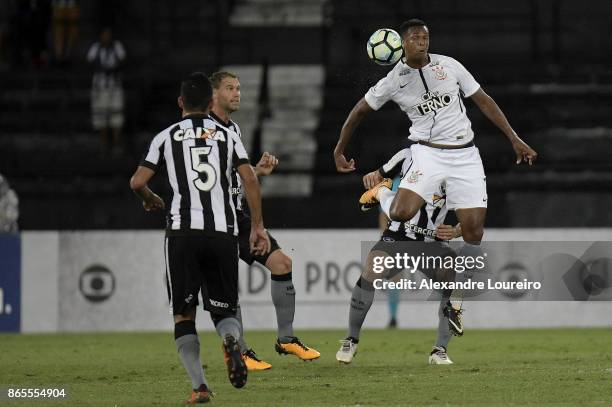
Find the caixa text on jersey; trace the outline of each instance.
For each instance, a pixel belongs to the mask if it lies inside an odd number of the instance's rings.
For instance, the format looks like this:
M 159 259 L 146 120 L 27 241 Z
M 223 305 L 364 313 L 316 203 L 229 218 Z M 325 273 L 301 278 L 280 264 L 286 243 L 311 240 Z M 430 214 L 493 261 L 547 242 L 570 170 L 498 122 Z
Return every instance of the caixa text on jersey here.
M 215 129 L 211 129 L 199 127 L 194 128 L 179 129 L 174 132 L 172 136 L 175 141 L 182 141 L 188 139 L 208 139 L 225 142 L 226 140 L 224 133 Z

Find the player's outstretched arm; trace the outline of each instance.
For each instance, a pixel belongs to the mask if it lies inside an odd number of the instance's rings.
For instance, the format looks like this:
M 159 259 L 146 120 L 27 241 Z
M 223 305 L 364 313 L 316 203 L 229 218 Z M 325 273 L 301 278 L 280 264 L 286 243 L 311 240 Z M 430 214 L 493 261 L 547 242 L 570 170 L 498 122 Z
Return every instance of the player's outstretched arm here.
M 249 207 L 251 216 L 251 224 L 250 245 L 251 251 L 258 255 L 262 255 L 269 252 L 271 245 L 269 237 L 264 227 L 262 212 L 261 195 L 260 186 L 252 166 L 248 162 L 237 167 L 238 174 L 240 175 Z
M 138 166 L 137 170 L 130 179 L 130 187 L 137 196 L 142 200 L 143 206 L 146 211 L 156 210 L 165 208 L 164 201 L 149 188 L 147 184 L 156 172 L 146 166 Z
M 470 97 L 487 118 L 491 121 L 505 134 L 512 144 L 513 149 L 516 155 L 516 164 L 520 164 L 522 160 L 530 165 L 536 160 L 538 153 L 522 140 L 512 128 L 504 114 L 494 100 L 481 88 Z
M 354 131 L 363 118 L 369 113 L 374 111 L 367 103 L 363 97 L 352 109 L 343 125 L 338 142 L 334 150 L 334 159 L 337 171 L 343 173 L 353 172 L 356 168 L 354 159 L 348 161 L 344 155 L 344 151 L 347 146 Z
M 270 175 L 279 163 L 278 158 L 273 155 L 269 154 L 268 152 L 264 152 L 261 158 L 257 164 L 254 169 L 255 173 L 258 177 L 261 176 L 265 176 Z

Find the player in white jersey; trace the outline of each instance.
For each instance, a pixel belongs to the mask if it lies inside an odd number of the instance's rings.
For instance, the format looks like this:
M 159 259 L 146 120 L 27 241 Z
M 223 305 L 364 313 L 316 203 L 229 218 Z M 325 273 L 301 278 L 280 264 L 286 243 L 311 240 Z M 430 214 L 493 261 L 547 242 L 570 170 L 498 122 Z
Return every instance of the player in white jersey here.
M 402 270 L 391 269 L 382 274 L 378 274 L 373 271 L 373 258 L 377 256 L 392 256 L 396 253 L 409 250 L 414 254 L 423 252 L 434 256 L 452 255 L 452 251 L 445 245 L 440 245 L 440 240 L 449 240 L 461 235 L 460 224 L 454 227 L 443 223 L 448 211 L 445 202 L 445 190 L 441 188 L 433 204 L 425 204 L 411 220 L 406 222 L 390 221 L 380 240 L 372 249 L 368 255 L 366 267 L 353 289 L 349 314 L 349 323 L 348 336 L 340 341 L 342 345 L 335 356 L 338 361 L 344 363 L 350 363 L 356 354 L 362 325 L 374 299 L 375 287 L 374 281 L 383 277 L 389 280 L 396 278 Z M 452 335 L 462 335 L 463 331 L 460 314 L 451 307 L 449 301 L 451 292 L 448 290 L 442 293 L 438 314 L 439 318 L 437 339 L 429 357 L 429 364 L 453 364 L 447 354 L 448 344 Z M 364 176 L 364 185 L 366 189 L 382 181 L 384 177 L 392 177 L 401 170 L 402 174 L 409 170 L 412 164 L 411 149 L 404 149 L 397 153 L 381 168 Z M 446 279 L 441 270 L 424 270 L 422 272 L 434 279 Z M 413 243 L 401 244 L 397 242 L 428 242 L 424 245 Z
M 462 227 L 465 244 L 462 249 L 462 255 L 477 256 L 480 251 L 479 245 L 482 238 L 487 205 L 486 178 L 478 149 L 474 146 L 473 133 L 462 98 L 470 97 L 488 119 L 494 123 L 508 138 L 516 155 L 516 164 L 525 161 L 531 165 L 537 156 L 536 152 L 519 138 L 494 100 L 486 94 L 470 73 L 457 61 L 450 57 L 428 53 L 429 43 L 429 31 L 424 21 L 413 19 L 402 24 L 399 29 L 405 55 L 386 76 L 367 92 L 351 111 L 343 126 L 334 154 L 337 171 L 344 173 L 355 171 L 355 159 L 347 160 L 343 154 L 354 131 L 364 116 L 378 109 L 391 99 L 404 111 L 412 122 L 409 139 L 415 142 L 411 148 L 414 163 L 401 182 L 397 194 L 382 186 L 377 186 L 362 196 L 361 203 L 380 202 L 382 210 L 393 220 L 406 221 L 414 217 L 425 203 L 431 203 L 441 185 L 446 185 L 447 207 L 454 210 Z

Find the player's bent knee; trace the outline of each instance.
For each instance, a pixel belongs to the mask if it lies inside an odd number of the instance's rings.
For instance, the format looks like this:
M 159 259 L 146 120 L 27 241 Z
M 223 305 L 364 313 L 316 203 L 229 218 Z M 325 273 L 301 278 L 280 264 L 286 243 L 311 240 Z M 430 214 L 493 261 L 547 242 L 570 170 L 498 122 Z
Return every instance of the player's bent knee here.
M 266 263 L 266 267 L 270 270 L 272 274 L 277 275 L 283 275 L 291 273 L 292 269 L 292 259 L 286 255 L 280 250 L 277 250 L 271 254 Z
M 383 251 L 377 250 L 372 250 L 368 255 L 366 262 L 366 267 L 363 268 L 360 278 L 365 281 L 372 282 L 378 278 L 384 277 L 386 272 L 385 267 L 381 268 L 379 262 L 383 259 L 389 255 Z
M 177 323 L 184 321 L 195 321 L 196 315 L 195 308 L 190 311 L 184 314 L 178 314 L 174 315 L 174 322 Z

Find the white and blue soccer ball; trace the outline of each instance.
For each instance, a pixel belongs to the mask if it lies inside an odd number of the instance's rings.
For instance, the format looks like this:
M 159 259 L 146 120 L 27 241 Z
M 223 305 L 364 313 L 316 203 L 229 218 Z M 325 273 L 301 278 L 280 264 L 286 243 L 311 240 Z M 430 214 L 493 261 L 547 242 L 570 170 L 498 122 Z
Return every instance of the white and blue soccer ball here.
M 370 37 L 367 43 L 367 54 L 371 60 L 380 65 L 391 65 L 396 63 L 401 57 L 403 53 L 401 37 L 395 30 L 387 28 L 381 28 L 374 32 Z

